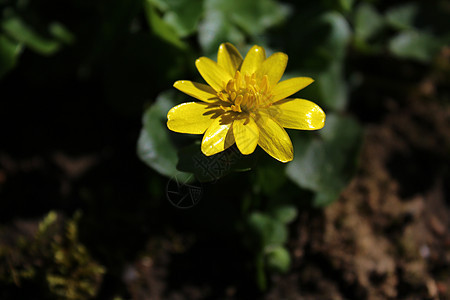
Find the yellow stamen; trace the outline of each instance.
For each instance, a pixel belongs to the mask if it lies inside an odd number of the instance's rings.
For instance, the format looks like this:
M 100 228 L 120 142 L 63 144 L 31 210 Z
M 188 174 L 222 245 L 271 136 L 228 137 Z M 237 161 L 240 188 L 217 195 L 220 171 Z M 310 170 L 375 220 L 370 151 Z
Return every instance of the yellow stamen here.
M 244 97 L 241 95 L 240 95 L 236 97 L 235 101 L 235 105 L 240 105 L 242 102 Z
M 250 112 L 261 108 L 270 106 L 272 96 L 270 92 L 270 84 L 267 75 L 263 75 L 262 79 L 257 79 L 255 73 L 251 74 L 241 74 L 240 71 L 236 71 L 235 76 L 226 83 L 224 91 L 218 93 L 218 97 L 223 101 L 233 103 L 230 107 L 220 107 L 227 111 L 243 112 L 241 111 Z

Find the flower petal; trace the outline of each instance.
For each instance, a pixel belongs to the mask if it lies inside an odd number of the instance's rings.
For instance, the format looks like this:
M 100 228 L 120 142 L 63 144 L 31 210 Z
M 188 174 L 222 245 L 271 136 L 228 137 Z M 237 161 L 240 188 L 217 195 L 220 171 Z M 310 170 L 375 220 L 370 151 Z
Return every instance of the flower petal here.
M 275 102 L 279 100 L 285 99 L 285 98 L 290 96 L 312 83 L 315 81 L 311 78 L 307 77 L 294 77 L 296 78 L 291 78 L 278 83 L 273 87 L 272 92 L 273 97 L 272 101 Z
M 227 115 L 223 114 L 218 118 L 215 119 L 210 126 L 206 131 L 201 144 L 201 150 L 206 156 L 210 156 L 222 151 L 234 144 L 235 140 L 233 135 L 233 131 L 230 129 L 232 125 L 232 120 Z
M 171 130 L 176 132 L 194 134 L 203 134 L 206 130 L 218 116 L 218 113 L 222 110 L 219 110 L 217 106 L 214 106 L 206 103 L 198 102 L 187 102 L 176 106 L 169 110 L 167 116 L 168 120 L 167 123 L 167 127 Z
M 238 70 L 242 63 L 243 59 L 241 55 L 237 49 L 230 43 L 222 43 L 219 48 L 217 57 L 218 61 L 218 65 L 220 66 L 229 72 L 230 76 L 234 76 L 236 72 L 236 70 Z
M 258 145 L 265 151 L 270 155 L 276 159 L 282 162 L 287 162 L 293 160 L 293 148 L 292 143 L 288 135 L 284 129 L 274 120 L 267 114 L 260 112 L 255 119 L 255 121 L 258 126 L 260 132 L 259 137 Z
M 270 86 L 275 86 L 281 78 L 284 72 L 287 65 L 288 57 L 285 53 L 278 52 L 273 54 L 263 62 L 261 66 L 257 71 L 257 78 L 261 78 L 265 75 L 269 76 L 268 77 Z
M 205 84 L 193 82 L 185 80 L 180 80 L 175 82 L 173 86 L 179 90 L 187 94 L 200 100 L 205 102 L 210 103 L 216 102 L 219 98 L 218 98 L 215 90 L 211 87 Z
M 214 61 L 206 57 L 202 57 L 197 59 L 195 63 L 198 70 L 201 75 L 204 79 L 215 91 L 219 92 L 223 90 L 225 86 L 232 77 L 224 68 L 220 66 Z
M 268 108 L 269 113 L 273 118 L 277 120 L 280 125 L 286 128 L 305 130 L 313 130 L 320 129 L 324 126 L 325 118 L 326 117 L 324 111 L 316 104 L 310 101 L 302 99 L 286 99 L 277 102 Z
M 247 72 L 250 76 L 258 70 L 265 59 L 265 52 L 264 48 L 260 47 L 261 46 L 254 45 L 248 52 L 242 64 L 240 72 L 245 75 Z
M 258 127 L 253 119 L 249 116 L 246 118 L 236 119 L 233 123 L 233 132 L 237 146 L 242 154 L 247 155 L 253 153 L 258 143 L 259 137 L 259 131 Z

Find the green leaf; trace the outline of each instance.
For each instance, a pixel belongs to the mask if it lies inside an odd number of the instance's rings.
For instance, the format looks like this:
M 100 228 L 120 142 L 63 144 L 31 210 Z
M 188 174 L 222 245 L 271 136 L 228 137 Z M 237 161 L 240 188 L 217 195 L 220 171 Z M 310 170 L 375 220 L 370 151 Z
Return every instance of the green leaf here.
M 359 144 L 360 138 L 362 133 L 362 129 L 360 125 L 357 121 L 352 118 L 348 116 L 342 116 L 335 113 L 331 113 L 327 115 L 325 127 L 319 131 L 320 135 L 325 142 L 330 143 L 340 144 L 339 148 L 346 151 L 353 148 L 355 144 Z
M 60 41 L 68 45 L 72 45 L 75 41 L 75 37 L 65 26 L 60 23 L 56 22 L 54 22 L 49 25 L 49 31 L 51 35 Z
M 330 12 L 326 13 L 320 17 L 320 21 L 327 25 L 329 29 L 326 39 L 322 45 L 322 50 L 327 52 L 328 56 L 334 58 L 334 60 L 341 60 L 345 57 L 347 48 L 351 37 L 351 30 L 350 26 L 348 22 L 343 15 L 337 12 Z
M 401 30 L 413 29 L 413 23 L 418 11 L 417 4 L 413 3 L 409 3 L 404 5 L 399 6 L 389 9 L 385 15 L 387 23 L 396 29 Z
M 328 28 L 325 40 L 321 44 L 316 51 L 328 62 L 323 69 L 319 71 L 315 77 L 316 81 L 316 88 L 318 92 L 318 97 L 323 105 L 334 110 L 343 111 L 347 104 L 348 96 L 347 87 L 344 78 L 343 65 L 343 61 L 345 57 L 348 44 L 350 40 L 351 34 L 350 28 L 348 23 L 342 15 L 336 12 L 323 14 L 319 21 Z
M 289 34 L 287 38 L 291 47 L 289 53 L 295 53 L 297 59 L 291 61 L 290 65 L 302 70 L 307 69 L 319 72 L 326 70 L 331 62 L 336 61 L 340 61 L 345 57 L 347 48 L 351 35 L 351 29 L 349 24 L 343 15 L 337 12 L 317 12 L 316 9 L 309 8 L 309 10 L 299 11 L 297 15 L 290 19 L 290 23 L 286 26 Z
M 195 32 L 197 29 L 198 24 L 203 13 L 203 0 L 167 0 L 166 2 L 168 6 L 163 18 L 164 21 L 168 24 L 174 29 L 178 36 L 185 37 Z
M 267 280 L 265 270 L 265 266 L 264 253 L 260 250 L 255 256 L 256 277 L 256 281 L 258 286 L 261 291 L 265 291 L 267 288 Z
M 258 212 L 253 212 L 249 217 L 248 221 L 251 229 L 253 229 L 259 239 L 260 245 L 263 249 L 269 246 L 281 245 L 285 243 L 287 239 L 288 235 L 287 229 L 283 223 L 265 214 Z
M 279 163 L 271 159 L 266 163 L 263 161 L 259 161 L 257 167 L 254 174 L 255 184 L 254 186 L 256 191 L 259 192 L 260 191 L 267 195 L 273 195 L 279 191 L 279 190 L 287 180 L 286 176 L 284 175 L 284 171 L 285 165 Z
M 355 0 L 322 0 L 321 2 L 325 5 L 325 9 L 330 10 L 336 10 L 340 12 L 347 13 L 351 12 L 352 9 L 354 4 Z
M 1 26 L 5 33 L 9 35 L 12 38 L 28 47 L 37 52 L 43 55 L 51 55 L 57 52 L 60 48 L 60 43 L 56 41 L 49 39 L 43 37 L 38 34 L 18 17 L 12 17 L 4 20 L 1 24 Z
M 389 50 L 395 55 L 399 57 L 407 59 L 411 59 L 423 62 L 428 62 L 436 55 L 440 48 L 440 44 L 439 40 L 432 35 L 424 32 L 414 31 L 404 31 L 400 33 L 390 40 L 389 45 Z
M 232 2 L 233 9 L 230 9 L 230 20 L 239 27 L 245 30 L 246 33 L 250 35 L 255 35 L 262 34 L 267 29 L 282 22 L 287 16 L 289 12 L 288 8 L 272 0 L 261 0 L 257 1 L 249 0 L 234 0 L 226 2 L 228 3 Z
M 297 216 L 297 209 L 295 206 L 291 205 L 281 205 L 283 206 L 279 206 L 272 210 L 271 214 L 272 214 L 274 218 L 278 220 L 284 224 L 288 224 L 295 220 Z
M 175 94 L 171 91 L 160 94 L 157 98 L 155 103 L 149 108 L 145 112 L 143 116 L 143 126 L 138 141 L 137 152 L 140 159 L 149 166 L 161 174 L 170 177 L 175 177 L 184 182 L 190 179 L 191 174 L 178 171 L 176 167 L 178 159 L 177 151 L 172 142 L 169 135 L 169 131 L 166 126 L 167 116 L 167 112 L 176 104 L 173 99 Z
M 316 192 L 314 204 L 320 206 L 328 204 L 334 201 L 351 178 L 355 169 L 362 135 L 362 130 L 359 124 L 351 118 L 339 116 L 335 114 L 328 114 L 325 126 L 320 132 L 322 139 L 313 138 L 309 136 L 294 139 L 294 149 L 302 149 L 296 152 L 293 161 L 288 165 L 286 170 L 288 178 L 301 187 Z
M 321 104 L 336 111 L 343 111 L 347 105 L 348 99 L 348 89 L 344 78 L 343 63 L 340 61 L 334 61 L 329 64 L 328 69 L 317 74 L 315 78 L 317 83 L 317 87 L 319 94 L 318 99 L 321 99 Z
M 282 273 L 284 273 L 288 271 L 291 264 L 291 260 L 290 255 L 288 251 L 285 247 L 281 246 L 277 246 L 277 247 L 272 248 L 268 251 L 266 255 L 267 267 L 272 270 Z
M 342 11 L 346 12 L 347 13 L 351 11 L 353 7 L 355 0 L 339 0 L 339 5 Z
M 334 189 L 332 188 L 328 190 L 323 190 L 319 192 L 317 192 L 313 200 L 314 205 L 318 207 L 323 207 L 328 205 L 332 203 L 339 198 L 342 188 L 336 188 Z M 345 186 L 345 184 L 342 185 Z
M 4 35 L 0 35 L 0 79 L 4 75 L 9 71 L 14 68 L 21 51 L 22 47 L 20 43 L 12 41 Z
M 349 23 L 343 15 L 337 12 L 330 12 L 322 13 L 310 8 L 292 18 L 291 23 L 287 26 L 289 30 L 288 36 L 290 48 L 288 54 L 295 54 L 295 59 L 291 59 L 288 67 L 294 70 L 302 70 L 300 76 L 308 76 L 313 78 L 317 81 L 306 89 L 301 91 L 301 97 L 306 97 L 306 99 L 312 99 L 317 103 L 333 110 L 343 111 L 347 105 L 348 97 L 347 86 L 344 77 L 344 62 L 351 36 L 351 29 Z
M 199 25 L 198 39 L 204 53 L 210 54 L 215 52 L 220 43 L 227 41 L 236 45 L 243 44 L 245 40 L 245 37 L 241 30 L 229 22 L 228 18 L 225 13 L 219 10 L 215 9 L 214 5 L 210 5 L 205 6 L 207 7 L 205 16 Z M 218 2 L 223 0 L 206 0 L 208 4 L 214 1 Z M 214 8 L 209 8 L 211 6 Z
M 167 11 L 169 9 L 169 5 L 167 0 L 147 0 L 149 3 L 150 4 L 154 5 L 157 9 L 163 11 Z
M 355 15 L 355 39 L 366 42 L 380 32 L 384 25 L 384 20 L 382 15 L 377 12 L 375 8 L 371 4 L 367 3 L 361 3 L 356 10 Z
M 205 53 L 210 54 L 216 51 L 220 43 L 227 41 L 237 45 L 245 43 L 245 35 L 259 35 L 269 28 L 282 22 L 290 11 L 284 6 L 272 0 L 262 0 L 258 1 L 248 0 L 205 0 L 205 17 L 199 25 L 199 41 Z
M 177 34 L 174 28 L 172 27 L 163 20 L 159 14 L 156 7 L 151 0 L 146 0 L 144 3 L 145 14 L 149 25 L 154 34 L 169 43 L 181 49 L 187 48 L 187 46 L 180 38 Z

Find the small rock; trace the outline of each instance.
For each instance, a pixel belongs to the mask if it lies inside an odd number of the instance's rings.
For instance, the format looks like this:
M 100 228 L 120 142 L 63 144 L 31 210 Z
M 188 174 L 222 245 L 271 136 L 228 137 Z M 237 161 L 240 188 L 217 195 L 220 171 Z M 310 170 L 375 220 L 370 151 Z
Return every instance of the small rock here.
M 442 236 L 444 235 L 446 231 L 446 227 L 444 225 L 436 216 L 433 215 L 429 217 L 429 224 L 434 233 L 435 233 L 440 236 Z

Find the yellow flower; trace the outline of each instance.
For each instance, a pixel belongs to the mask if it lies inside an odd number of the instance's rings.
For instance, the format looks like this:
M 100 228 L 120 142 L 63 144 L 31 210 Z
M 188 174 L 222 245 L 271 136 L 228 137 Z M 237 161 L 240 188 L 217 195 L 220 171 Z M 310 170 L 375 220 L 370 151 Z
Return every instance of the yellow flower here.
M 216 62 L 206 57 L 202 57 L 196 60 L 196 66 L 203 79 L 210 85 L 183 80 L 174 82 L 174 87 L 203 102 L 187 102 L 174 107 L 169 111 L 167 116 L 168 120 L 167 125 L 169 129 L 176 132 L 194 134 L 204 134 L 201 146 L 202 152 L 208 156 L 221 152 L 236 143 L 238 149 L 245 155 L 253 153 L 257 144 L 270 155 L 281 162 L 287 162 L 293 160 L 293 148 L 292 143 L 284 128 L 307 130 L 315 130 L 324 127 L 325 114 L 321 108 L 313 102 L 302 99 L 284 99 L 314 82 L 310 77 L 298 77 L 279 82 L 285 70 L 288 58 L 286 54 L 279 52 L 266 58 L 264 48 L 256 45 L 251 48 L 244 59 L 233 45 L 229 43 L 223 43 L 219 48 Z

